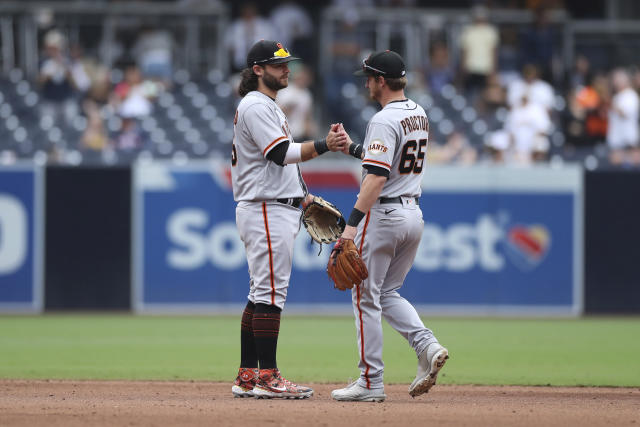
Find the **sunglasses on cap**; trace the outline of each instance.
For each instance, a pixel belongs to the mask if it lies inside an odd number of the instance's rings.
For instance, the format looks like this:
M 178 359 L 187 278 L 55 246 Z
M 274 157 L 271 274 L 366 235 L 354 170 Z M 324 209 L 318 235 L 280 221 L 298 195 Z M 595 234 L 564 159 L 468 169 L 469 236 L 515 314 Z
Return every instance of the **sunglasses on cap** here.
M 386 72 L 378 69 L 367 64 L 367 59 L 364 59 L 363 62 L 363 71 L 366 73 L 368 70 L 376 74 L 384 75 L 388 74 Z

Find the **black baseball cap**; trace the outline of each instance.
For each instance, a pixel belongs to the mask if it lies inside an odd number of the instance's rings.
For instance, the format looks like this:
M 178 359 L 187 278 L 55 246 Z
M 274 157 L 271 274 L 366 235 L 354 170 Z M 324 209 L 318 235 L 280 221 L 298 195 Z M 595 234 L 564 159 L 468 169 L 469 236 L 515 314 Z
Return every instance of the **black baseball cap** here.
M 284 63 L 300 59 L 296 57 L 291 56 L 288 50 L 279 42 L 267 40 L 260 40 L 253 45 L 249 51 L 247 57 L 247 65 L 250 69 L 253 65 L 276 64 Z
M 372 53 L 369 57 L 364 60 L 362 65 L 362 69 L 354 72 L 354 76 L 368 76 L 366 75 L 382 76 L 388 78 L 397 78 L 404 77 L 406 74 L 404 61 L 400 55 L 395 52 L 388 50 L 384 51 Z

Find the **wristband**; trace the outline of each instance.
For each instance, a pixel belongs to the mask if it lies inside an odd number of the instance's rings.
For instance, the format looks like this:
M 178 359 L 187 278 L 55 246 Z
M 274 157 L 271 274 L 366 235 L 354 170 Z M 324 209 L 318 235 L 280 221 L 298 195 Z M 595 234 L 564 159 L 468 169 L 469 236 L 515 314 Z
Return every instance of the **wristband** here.
M 354 207 L 351 213 L 347 222 L 347 225 L 355 227 L 359 226 L 358 225 L 364 217 L 365 213 L 361 211 Z
M 314 148 L 318 155 L 324 154 L 325 152 L 329 151 L 328 145 L 327 144 L 326 139 L 321 139 L 323 140 L 318 140 L 314 141 Z
M 363 151 L 363 145 L 354 143 L 352 143 L 349 147 L 349 154 L 354 157 L 361 160 L 361 156 Z

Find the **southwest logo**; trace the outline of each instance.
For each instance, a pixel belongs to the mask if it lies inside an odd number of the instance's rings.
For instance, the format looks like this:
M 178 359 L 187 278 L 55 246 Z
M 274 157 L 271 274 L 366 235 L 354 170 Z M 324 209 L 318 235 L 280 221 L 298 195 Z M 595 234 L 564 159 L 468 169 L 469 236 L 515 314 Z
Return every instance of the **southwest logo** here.
M 524 269 L 531 269 L 537 266 L 545 257 L 549 250 L 551 242 L 550 234 L 547 228 L 540 224 L 527 225 L 517 224 L 509 229 L 505 238 L 506 253 L 514 262 L 517 265 Z

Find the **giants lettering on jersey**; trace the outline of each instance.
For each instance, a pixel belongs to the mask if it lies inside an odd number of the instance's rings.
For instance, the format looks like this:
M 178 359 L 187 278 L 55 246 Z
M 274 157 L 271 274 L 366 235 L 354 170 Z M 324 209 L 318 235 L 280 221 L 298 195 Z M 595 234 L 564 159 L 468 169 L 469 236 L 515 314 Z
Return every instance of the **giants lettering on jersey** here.
M 429 128 L 428 120 L 426 116 L 410 116 L 401 121 L 401 124 L 403 128 L 404 134 L 405 136 L 408 133 L 421 130 L 428 132 Z
M 373 140 L 369 145 L 367 151 L 371 154 L 376 155 L 374 154 L 386 153 L 388 149 L 381 140 Z

